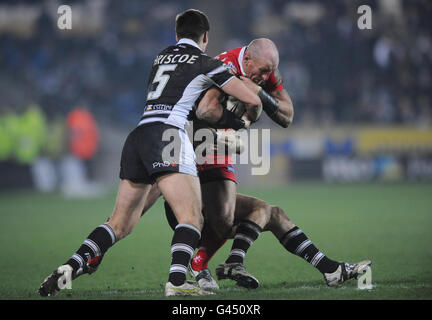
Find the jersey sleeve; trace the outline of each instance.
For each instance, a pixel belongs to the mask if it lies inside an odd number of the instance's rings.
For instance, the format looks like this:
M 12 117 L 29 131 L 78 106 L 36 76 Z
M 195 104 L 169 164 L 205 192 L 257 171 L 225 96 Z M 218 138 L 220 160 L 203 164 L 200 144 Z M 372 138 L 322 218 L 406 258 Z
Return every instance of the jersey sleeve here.
M 204 75 L 211 79 L 217 87 L 222 87 L 234 77 L 234 76 L 229 70 L 224 63 L 219 60 L 210 57 L 206 57 L 203 61 L 204 66 Z

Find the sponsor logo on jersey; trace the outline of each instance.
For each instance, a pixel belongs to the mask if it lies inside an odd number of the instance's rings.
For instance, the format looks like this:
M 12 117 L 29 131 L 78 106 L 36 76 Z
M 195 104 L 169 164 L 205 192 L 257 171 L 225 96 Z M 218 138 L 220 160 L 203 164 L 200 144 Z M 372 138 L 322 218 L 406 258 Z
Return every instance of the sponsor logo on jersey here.
M 144 111 L 158 110 L 165 111 L 170 111 L 174 108 L 173 107 L 172 105 L 160 104 L 156 104 L 154 105 L 146 105 L 144 109 Z
M 233 74 L 234 74 L 234 75 L 238 73 L 238 70 L 237 69 L 232 62 L 229 62 L 225 65 L 227 66 L 229 71 Z

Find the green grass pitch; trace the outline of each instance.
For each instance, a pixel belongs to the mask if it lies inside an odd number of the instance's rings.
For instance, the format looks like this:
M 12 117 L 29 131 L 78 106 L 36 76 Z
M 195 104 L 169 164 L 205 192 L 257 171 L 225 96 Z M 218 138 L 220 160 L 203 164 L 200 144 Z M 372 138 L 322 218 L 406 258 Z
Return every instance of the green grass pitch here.
M 358 290 L 356 280 L 352 280 L 342 287 L 335 289 L 326 286 L 320 273 L 300 258 L 289 254 L 270 232 L 263 233 L 250 249 L 245 261 L 247 269 L 260 280 L 261 288 L 251 291 L 238 287 L 228 280 L 220 281 L 221 290 L 216 295 L 199 299 L 270 299 L 275 300 L 298 299 L 306 300 L 328 299 L 432 299 L 432 184 L 366 184 L 356 185 L 294 184 L 283 187 L 244 189 L 240 191 L 266 200 L 283 208 L 291 219 L 303 230 L 320 250 L 334 260 L 355 262 L 365 259 L 372 259 L 372 290 Z M 8 192 L 0 194 L 0 299 L 43 299 L 37 295 L 37 289 L 44 278 L 54 269 L 69 258 L 91 231 L 111 214 L 115 199 L 115 192 L 98 199 L 84 200 L 69 200 L 56 195 L 43 195 L 31 192 Z M 165 220 L 161 199 L 142 219 L 133 233 L 110 249 L 98 271 L 90 276 L 82 276 L 72 283 L 72 290 L 64 290 L 58 295 L 49 299 L 164 299 L 163 287 L 167 279 L 170 259 L 170 244 L 172 232 Z M 232 242 L 228 241 L 209 264 L 213 274 L 215 266 L 226 258 Z

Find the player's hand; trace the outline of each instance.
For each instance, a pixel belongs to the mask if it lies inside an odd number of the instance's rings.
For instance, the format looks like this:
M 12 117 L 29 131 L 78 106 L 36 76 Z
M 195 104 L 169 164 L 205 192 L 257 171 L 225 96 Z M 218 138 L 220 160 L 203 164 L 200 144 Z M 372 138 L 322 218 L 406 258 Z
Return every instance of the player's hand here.
M 258 94 L 260 87 L 250 79 L 246 77 L 242 76 L 240 76 L 240 80 L 251 90 L 255 93 Z

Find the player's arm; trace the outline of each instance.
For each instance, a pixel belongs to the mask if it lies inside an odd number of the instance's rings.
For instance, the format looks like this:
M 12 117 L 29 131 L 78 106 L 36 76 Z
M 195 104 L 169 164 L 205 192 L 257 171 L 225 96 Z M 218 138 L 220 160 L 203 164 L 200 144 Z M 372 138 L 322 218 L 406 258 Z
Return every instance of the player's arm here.
M 223 112 L 223 108 L 219 101 L 220 101 L 221 92 L 215 88 L 211 88 L 205 93 L 203 97 L 200 101 L 198 105 L 197 109 L 195 113 L 197 118 L 206 122 L 213 125 L 217 123 L 221 119 Z
M 208 71 L 205 74 L 215 85 L 227 94 L 236 98 L 244 103 L 245 103 L 245 111 L 244 119 L 247 123 L 254 122 L 258 120 L 262 110 L 261 100 L 256 93 L 252 91 L 239 79 L 229 72 L 226 66 L 220 61 L 216 59 L 203 57 L 203 64 Z
M 293 120 L 294 112 L 293 104 L 291 99 L 289 95 L 285 89 L 283 89 L 269 93 L 249 79 L 245 77 L 241 77 L 241 81 L 242 81 L 253 91 L 259 96 L 263 106 L 263 109 L 272 120 L 277 123 L 281 126 L 285 128 L 289 126 Z
M 285 89 L 280 90 L 269 94 L 277 101 L 270 101 L 266 102 L 267 107 L 265 111 L 273 121 L 277 123 L 281 126 L 286 128 L 292 123 L 294 114 L 294 110 L 292 101 L 289 95 Z M 257 94 L 263 96 L 263 92 Z M 261 90 L 265 92 L 262 88 Z M 263 98 L 259 97 L 263 100 Z M 263 104 L 264 107 L 264 101 Z
M 220 103 L 220 92 L 216 89 L 212 89 L 208 90 L 200 102 L 196 111 L 196 117 L 220 128 L 232 128 L 236 130 L 249 127 L 251 123 L 258 120 L 262 111 L 262 105 L 259 97 L 242 83 L 242 81 L 235 77 L 232 77 L 232 79 L 219 88 L 226 93 L 233 96 L 239 100 L 243 101 L 246 105 L 245 112 L 241 119 L 238 119 L 233 113 L 222 107 Z
M 260 116 L 263 109 L 263 106 L 260 99 L 258 95 L 247 87 L 240 79 L 234 77 L 221 88 L 224 92 L 238 99 L 246 104 L 246 111 L 243 119 L 247 121 L 254 122 L 258 120 Z
M 247 128 L 248 124 L 242 119 L 240 119 L 232 112 L 223 107 L 221 103 L 222 96 L 224 95 L 221 91 L 216 88 L 210 88 L 204 95 L 200 101 L 197 107 L 195 114 L 198 119 L 206 122 L 210 124 L 216 128 L 221 128 L 238 130 L 243 128 Z

